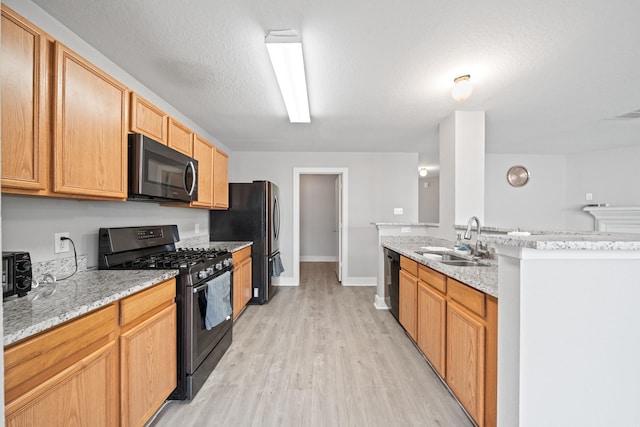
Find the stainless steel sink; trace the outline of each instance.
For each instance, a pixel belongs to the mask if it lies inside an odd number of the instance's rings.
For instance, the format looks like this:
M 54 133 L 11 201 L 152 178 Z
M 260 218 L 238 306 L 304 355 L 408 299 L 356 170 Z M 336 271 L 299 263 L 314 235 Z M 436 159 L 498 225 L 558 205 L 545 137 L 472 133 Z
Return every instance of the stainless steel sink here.
M 463 267 L 488 267 L 488 264 L 481 263 L 477 261 L 471 260 L 464 257 L 449 253 L 430 251 L 425 251 L 421 250 L 419 251 L 415 251 L 416 254 L 426 257 L 446 265 L 456 266 Z
M 444 264 L 453 266 L 464 267 L 487 267 L 490 265 L 474 261 L 463 259 L 459 258 L 461 259 L 453 260 L 446 260 L 438 261 Z

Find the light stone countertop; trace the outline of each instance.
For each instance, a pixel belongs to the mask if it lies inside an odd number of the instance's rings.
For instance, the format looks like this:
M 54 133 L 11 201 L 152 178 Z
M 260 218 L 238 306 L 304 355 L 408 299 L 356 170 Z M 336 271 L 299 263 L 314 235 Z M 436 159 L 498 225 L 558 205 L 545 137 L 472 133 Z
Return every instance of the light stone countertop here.
M 42 284 L 23 297 L 12 296 L 6 299 L 3 304 L 4 335 L 3 344 L 7 346 L 104 306 L 176 276 L 179 270 L 87 270 L 78 272 L 71 278 L 51 284 Z
M 539 234 L 534 233 L 529 236 L 512 236 L 505 234 L 481 234 L 481 241 L 496 245 L 496 244 L 541 250 L 606 250 L 629 251 L 636 251 L 640 250 L 640 234 L 624 233 L 590 232 L 569 232 L 559 233 Z
M 225 250 L 231 252 L 235 252 L 240 250 L 253 244 L 253 242 L 249 241 L 213 241 L 208 243 L 208 247 L 205 243 L 205 247 L 216 250 Z
M 382 246 L 390 249 L 421 264 L 429 267 L 461 282 L 475 289 L 498 298 L 498 269 L 496 260 L 488 259 L 481 260 L 481 262 L 489 265 L 481 267 L 458 267 L 444 264 L 435 260 L 424 257 L 414 252 L 426 246 L 442 246 L 452 248 L 454 243 L 440 239 L 427 237 L 413 238 L 407 238 L 392 236 L 384 236 L 382 240 Z

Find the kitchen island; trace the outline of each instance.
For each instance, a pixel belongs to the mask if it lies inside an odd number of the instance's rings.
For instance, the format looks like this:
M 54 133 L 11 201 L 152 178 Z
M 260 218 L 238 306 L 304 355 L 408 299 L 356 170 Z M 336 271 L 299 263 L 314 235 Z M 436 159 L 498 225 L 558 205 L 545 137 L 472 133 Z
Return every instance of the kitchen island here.
M 607 233 L 552 233 L 527 236 L 483 235 L 482 240 L 496 246 L 498 258 L 498 282 L 500 293 L 498 316 L 498 426 L 601 426 L 605 425 L 640 426 L 640 409 L 637 404 L 637 387 L 640 382 L 638 359 L 640 352 L 640 311 L 637 307 L 640 296 L 640 235 Z

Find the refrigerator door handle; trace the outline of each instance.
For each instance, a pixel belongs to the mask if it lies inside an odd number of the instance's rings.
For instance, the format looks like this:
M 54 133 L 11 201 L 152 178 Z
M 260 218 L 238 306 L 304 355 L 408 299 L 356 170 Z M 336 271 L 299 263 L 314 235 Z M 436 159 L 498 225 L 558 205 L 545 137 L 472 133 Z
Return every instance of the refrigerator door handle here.
M 276 195 L 274 198 L 273 225 L 274 223 L 274 236 L 276 240 L 277 240 L 279 236 L 280 226 L 280 220 L 279 203 L 278 198 Z

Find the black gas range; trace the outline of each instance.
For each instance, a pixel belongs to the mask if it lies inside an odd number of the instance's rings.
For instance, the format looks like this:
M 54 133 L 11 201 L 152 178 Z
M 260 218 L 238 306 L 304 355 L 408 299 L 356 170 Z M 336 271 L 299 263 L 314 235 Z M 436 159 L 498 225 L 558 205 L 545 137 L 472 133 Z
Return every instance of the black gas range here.
M 175 247 L 179 239 L 177 225 L 136 227 L 104 228 L 99 229 L 99 268 L 135 270 L 142 269 L 178 269 L 180 274 L 176 277 L 178 385 L 169 399 L 182 400 L 191 400 L 202 386 L 232 342 L 232 304 L 233 262 L 231 253 L 204 248 L 184 249 Z

